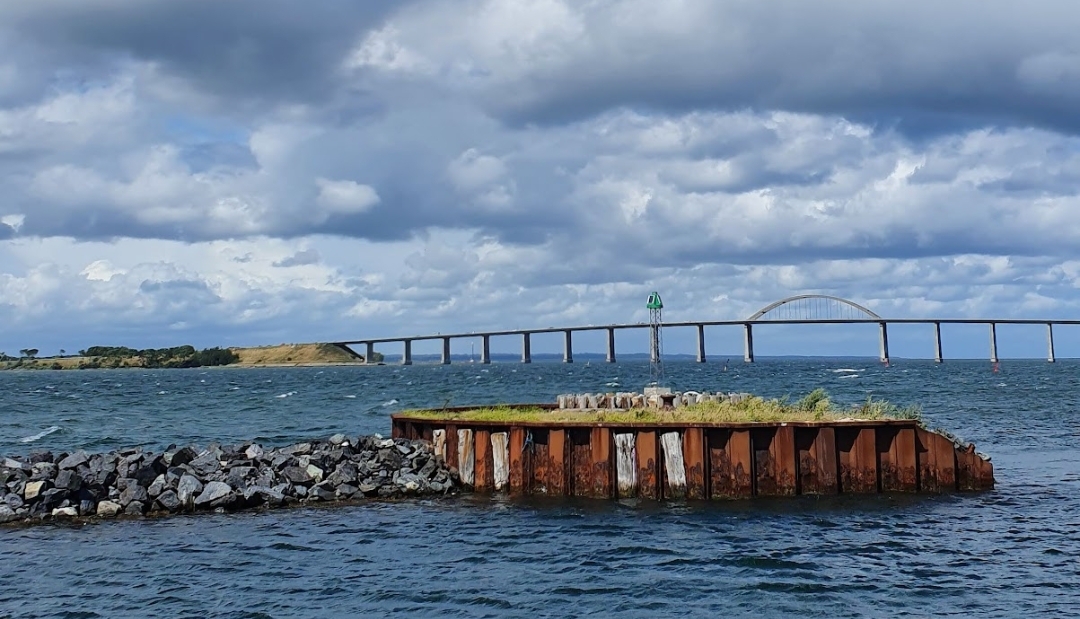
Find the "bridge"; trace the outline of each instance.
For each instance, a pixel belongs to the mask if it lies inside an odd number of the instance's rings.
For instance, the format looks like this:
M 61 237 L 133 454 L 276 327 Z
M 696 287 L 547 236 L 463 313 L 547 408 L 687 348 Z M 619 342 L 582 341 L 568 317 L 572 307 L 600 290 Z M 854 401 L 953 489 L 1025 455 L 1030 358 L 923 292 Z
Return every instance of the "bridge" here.
M 663 329 L 692 328 L 697 330 L 697 362 L 706 362 L 705 327 L 722 326 L 742 326 L 744 338 L 744 362 L 754 362 L 754 328 L 761 325 L 796 324 L 824 325 L 829 324 L 876 324 L 879 328 L 879 361 L 889 363 L 888 328 L 889 324 L 920 324 L 933 326 L 934 361 L 943 362 L 941 326 L 949 324 L 985 324 L 989 330 L 989 357 L 991 362 L 998 363 L 997 325 L 1046 325 L 1047 361 L 1055 362 L 1053 331 L 1055 325 L 1080 325 L 1080 320 L 1028 319 L 909 318 L 887 319 L 852 301 L 830 295 L 806 294 L 789 297 L 768 305 L 744 320 L 694 321 L 665 322 L 660 325 Z M 450 364 L 450 341 L 465 339 L 480 340 L 480 362 L 486 364 L 491 362 L 490 343 L 492 337 L 521 337 L 521 363 L 531 363 L 531 335 L 562 332 L 564 339 L 563 362 L 573 363 L 573 333 L 607 331 L 607 362 L 616 362 L 616 331 L 651 329 L 650 323 L 618 324 L 494 331 L 362 339 L 333 343 L 354 356 L 372 360 L 375 344 L 400 343 L 403 347 L 401 364 L 412 365 L 412 342 L 442 340 L 441 364 Z M 352 346 L 364 346 L 366 355 L 357 353 Z M 654 358 L 659 354 L 654 346 L 651 354 Z

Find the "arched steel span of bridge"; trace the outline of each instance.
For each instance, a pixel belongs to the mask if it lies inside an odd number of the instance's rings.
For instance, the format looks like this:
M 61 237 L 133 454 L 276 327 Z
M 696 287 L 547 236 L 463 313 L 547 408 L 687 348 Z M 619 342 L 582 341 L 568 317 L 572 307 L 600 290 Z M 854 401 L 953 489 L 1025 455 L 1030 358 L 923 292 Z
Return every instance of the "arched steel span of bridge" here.
M 913 318 L 888 319 L 853 301 L 829 295 L 806 294 L 792 296 L 768 305 L 744 320 L 664 322 L 662 328 L 697 328 L 697 362 L 706 362 L 704 327 L 710 326 L 742 326 L 744 333 L 744 362 L 754 362 L 754 326 L 772 324 L 877 324 L 879 328 L 879 360 L 884 363 L 889 363 L 888 324 L 924 324 L 933 326 L 934 360 L 942 363 L 941 324 L 984 324 L 989 326 L 990 362 L 998 363 L 996 325 L 1046 325 L 1047 361 L 1056 361 L 1052 328 L 1056 325 L 1080 325 L 1080 320 L 1027 319 Z M 457 339 L 479 339 L 481 343 L 480 363 L 490 363 L 490 341 L 492 337 L 518 336 L 522 338 L 521 359 L 523 363 L 531 363 L 531 336 L 535 334 L 564 333 L 563 362 L 573 362 L 572 336 L 574 332 L 607 331 L 607 362 L 616 362 L 615 331 L 634 329 L 650 329 L 650 323 L 617 324 L 543 328 L 360 339 L 333 343 L 353 356 L 371 360 L 376 344 L 401 343 L 403 347 L 401 364 L 412 365 L 412 343 L 418 341 L 442 340 L 441 364 L 450 364 L 450 341 Z M 365 354 L 356 353 L 352 346 L 365 346 Z

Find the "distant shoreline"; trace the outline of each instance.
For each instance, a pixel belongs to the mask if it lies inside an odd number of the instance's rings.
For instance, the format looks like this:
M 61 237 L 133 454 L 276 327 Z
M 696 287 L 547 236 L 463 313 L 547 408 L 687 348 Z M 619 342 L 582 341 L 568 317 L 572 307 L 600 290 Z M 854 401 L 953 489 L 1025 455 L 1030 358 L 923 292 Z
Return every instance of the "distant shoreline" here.
M 297 367 L 372 366 L 378 363 L 368 363 L 361 357 L 351 355 L 345 350 L 332 344 L 322 343 L 305 344 L 285 344 L 257 347 L 235 347 L 227 349 L 234 359 L 226 363 L 191 363 L 191 356 L 169 356 L 152 358 L 149 364 L 146 357 L 140 356 L 129 349 L 124 349 L 129 354 L 75 355 L 53 356 L 47 357 L 25 356 L 0 362 L 0 371 L 63 371 L 93 369 L 165 369 L 174 367 L 185 368 L 228 368 Z

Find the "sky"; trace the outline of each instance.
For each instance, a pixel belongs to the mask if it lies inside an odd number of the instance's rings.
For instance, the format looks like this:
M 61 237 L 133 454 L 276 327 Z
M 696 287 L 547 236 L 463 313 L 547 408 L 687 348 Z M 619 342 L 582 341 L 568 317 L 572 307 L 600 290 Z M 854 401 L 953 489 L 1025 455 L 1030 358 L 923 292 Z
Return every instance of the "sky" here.
M 1080 37 L 1080 4 L 1061 0 L 909 0 L 903 3 L 838 0 L 453 0 L 231 0 L 0 0 L 0 350 L 74 351 L 89 346 L 255 345 L 488 330 L 643 321 L 649 291 L 663 294 L 666 320 L 738 320 L 787 295 L 818 293 L 853 299 L 885 317 L 1080 318 Z M 756 335 L 760 354 L 877 354 L 877 334 L 871 329 L 772 328 Z M 1044 356 L 1042 329 L 999 329 L 1002 356 Z M 985 327 L 945 331 L 946 355 L 983 357 L 989 345 Z M 897 330 L 889 339 L 894 355 L 932 356 L 929 327 Z M 1057 332 L 1061 356 L 1080 356 L 1080 327 Z M 693 352 L 693 332 L 665 334 L 666 352 Z M 740 353 L 741 333 L 716 331 L 712 350 Z M 648 350 L 643 334 L 627 337 L 619 349 Z M 533 351 L 560 351 L 559 338 L 540 338 Z M 493 341 L 494 351 L 518 351 L 518 340 Z

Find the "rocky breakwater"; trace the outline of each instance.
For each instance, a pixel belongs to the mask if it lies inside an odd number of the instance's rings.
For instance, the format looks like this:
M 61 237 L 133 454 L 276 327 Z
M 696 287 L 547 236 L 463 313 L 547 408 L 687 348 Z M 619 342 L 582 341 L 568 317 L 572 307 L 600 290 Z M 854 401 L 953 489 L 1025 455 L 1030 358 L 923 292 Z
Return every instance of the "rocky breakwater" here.
M 137 516 L 206 511 L 227 511 L 314 503 L 446 494 L 459 489 L 458 474 L 433 453 L 431 443 L 373 436 L 351 439 L 339 433 L 326 441 L 317 440 L 269 450 L 253 443 L 230 446 L 211 445 L 205 449 L 171 446 L 159 455 L 136 448 L 96 454 L 35 452 L 23 457 L 0 458 L 0 523 L 70 518 Z

